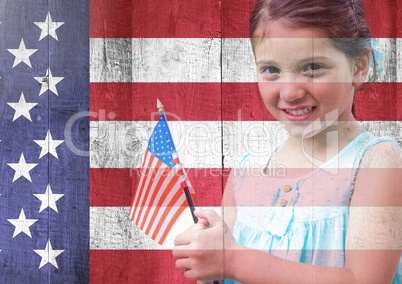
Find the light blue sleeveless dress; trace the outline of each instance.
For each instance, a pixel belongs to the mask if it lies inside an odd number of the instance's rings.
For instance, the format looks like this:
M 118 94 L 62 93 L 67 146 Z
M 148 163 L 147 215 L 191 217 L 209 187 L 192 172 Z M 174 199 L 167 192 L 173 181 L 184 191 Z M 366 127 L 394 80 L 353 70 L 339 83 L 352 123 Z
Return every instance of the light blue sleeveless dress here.
M 265 163 L 250 155 L 246 155 L 243 159 L 238 170 L 234 173 L 233 186 L 236 203 L 237 215 L 233 231 L 234 236 L 238 243 L 246 247 L 261 250 L 276 256 L 292 261 L 321 266 L 338 267 L 344 267 L 345 261 L 345 247 L 350 201 L 353 193 L 355 177 L 362 157 L 372 146 L 384 141 L 396 143 L 392 140 L 385 138 L 377 138 L 365 131 L 353 140 L 335 156 L 318 168 L 296 178 L 275 178 L 274 173 L 259 172 L 256 167 L 265 168 Z M 401 257 L 393 283 L 402 283 L 402 259 Z M 233 280 L 226 279 L 224 283 L 239 283 Z M 245 171 L 246 168 L 254 171 Z

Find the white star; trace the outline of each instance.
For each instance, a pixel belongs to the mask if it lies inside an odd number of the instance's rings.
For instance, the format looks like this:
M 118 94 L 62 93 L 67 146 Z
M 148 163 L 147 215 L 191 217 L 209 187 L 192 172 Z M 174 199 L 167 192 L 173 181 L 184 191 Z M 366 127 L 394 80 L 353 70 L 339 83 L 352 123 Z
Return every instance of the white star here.
M 44 77 L 33 77 L 42 85 L 40 91 L 39 96 L 41 95 L 48 90 L 49 90 L 58 96 L 58 93 L 56 87 L 57 84 L 65 78 L 63 77 L 53 77 L 53 76 L 51 71 L 49 67 L 46 72 L 46 76 Z
M 15 56 L 14 65 L 13 63 L 13 68 L 20 63 L 23 62 L 32 68 L 31 63 L 29 57 L 33 55 L 37 50 L 38 49 L 26 49 L 26 47 L 23 38 L 21 41 L 18 49 L 6 49 Z
M 23 209 L 22 208 L 18 219 L 6 219 L 15 226 L 15 228 L 14 233 L 12 238 L 23 232 L 24 233 L 31 238 L 32 238 L 31 233 L 29 227 L 33 225 L 38 219 L 26 219 L 26 217 Z
M 56 151 L 56 147 L 58 147 L 62 142 L 63 144 L 64 140 L 53 140 L 53 139 L 49 129 L 44 140 L 34 140 L 34 142 L 38 144 L 42 149 L 40 154 L 39 159 L 41 158 L 48 153 L 52 154 L 52 155 L 58 159 L 58 156 Z
M 13 120 L 14 121 L 20 117 L 20 116 L 24 116 L 25 117 L 30 121 L 31 121 L 30 110 L 38 104 L 36 103 L 27 103 L 26 101 L 23 93 L 22 92 L 18 103 L 7 103 L 8 105 L 12 107 L 15 111 L 14 115 Z
M 48 35 L 49 35 L 55 39 L 58 40 L 56 29 L 57 29 L 65 23 L 63 22 L 53 22 L 53 21 L 49 11 L 44 22 L 34 22 L 34 24 L 38 26 L 42 31 L 40 36 L 39 41 L 41 40 Z
M 64 252 L 64 250 L 53 250 L 52 246 L 49 239 L 44 250 L 34 250 L 34 252 L 36 252 L 42 258 L 39 267 L 39 269 L 45 265 L 45 264 L 49 263 L 56 267 L 58 270 L 57 260 L 56 262 L 56 257 L 60 255 L 60 254 Z
M 12 182 L 16 181 L 16 180 L 22 176 L 23 176 L 32 183 L 31 178 L 29 172 L 31 170 L 39 164 L 31 163 L 26 163 L 25 158 L 23 152 L 21 155 L 18 163 L 7 163 L 7 165 L 11 167 L 15 172 L 14 177 Z
M 60 198 L 64 196 L 64 194 L 53 194 L 49 183 L 44 194 L 34 194 L 34 196 L 38 198 L 42 203 L 40 208 L 39 211 L 40 212 L 49 207 L 58 213 L 58 209 L 56 203 Z

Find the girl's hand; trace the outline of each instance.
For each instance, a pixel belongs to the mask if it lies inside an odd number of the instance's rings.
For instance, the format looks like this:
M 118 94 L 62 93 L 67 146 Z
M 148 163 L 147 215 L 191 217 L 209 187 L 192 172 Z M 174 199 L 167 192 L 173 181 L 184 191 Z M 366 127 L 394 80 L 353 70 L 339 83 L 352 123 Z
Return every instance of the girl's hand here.
M 184 270 L 184 277 L 191 279 L 195 279 L 209 281 L 225 278 L 225 273 L 228 264 L 225 258 L 225 249 L 234 249 L 238 246 L 225 222 L 219 217 L 215 211 L 211 210 L 196 210 L 195 215 L 199 218 L 199 222 L 177 236 L 174 241 L 175 247 L 173 250 L 173 256 L 177 259 L 176 264 L 177 268 Z

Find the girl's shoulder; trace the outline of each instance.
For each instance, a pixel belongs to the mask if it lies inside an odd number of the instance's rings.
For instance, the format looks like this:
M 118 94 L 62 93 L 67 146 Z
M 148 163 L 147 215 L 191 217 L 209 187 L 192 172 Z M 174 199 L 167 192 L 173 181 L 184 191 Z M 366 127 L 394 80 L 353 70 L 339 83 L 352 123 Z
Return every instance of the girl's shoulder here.
M 402 157 L 402 153 L 400 145 L 392 139 L 388 137 L 377 137 L 369 132 L 365 132 L 355 139 L 353 145 L 357 154 L 355 158 L 355 167 L 364 168 L 399 168 L 401 165 Z
M 383 141 L 374 145 L 367 150 L 361 160 L 359 167 L 362 168 L 400 168 L 402 164 L 402 153 L 401 149 L 399 145 L 392 141 Z

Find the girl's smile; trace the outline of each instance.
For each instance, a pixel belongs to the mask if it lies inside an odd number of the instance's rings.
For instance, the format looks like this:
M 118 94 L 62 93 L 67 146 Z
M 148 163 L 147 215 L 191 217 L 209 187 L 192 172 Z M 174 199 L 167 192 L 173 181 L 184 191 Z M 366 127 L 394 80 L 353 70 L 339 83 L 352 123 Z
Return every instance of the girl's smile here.
M 311 106 L 302 106 L 300 107 L 290 108 L 286 108 L 282 109 L 285 115 L 290 121 L 299 122 L 308 120 L 313 114 L 315 107 Z

